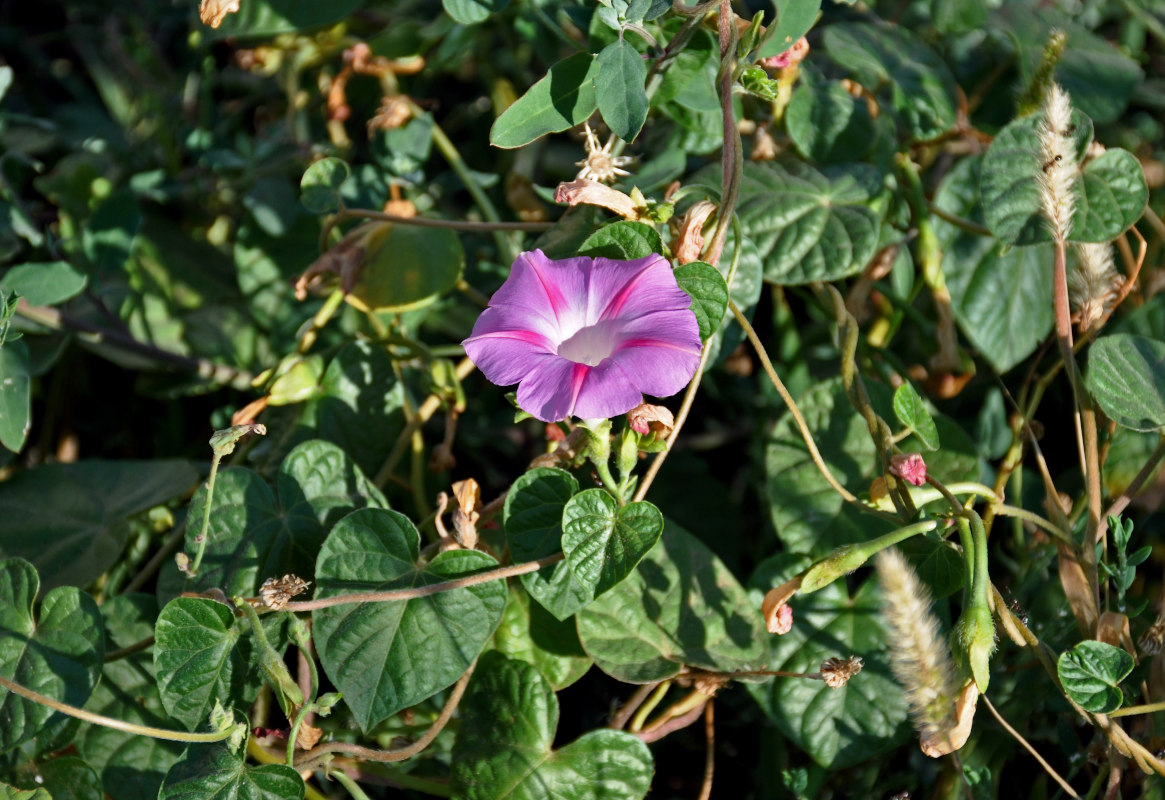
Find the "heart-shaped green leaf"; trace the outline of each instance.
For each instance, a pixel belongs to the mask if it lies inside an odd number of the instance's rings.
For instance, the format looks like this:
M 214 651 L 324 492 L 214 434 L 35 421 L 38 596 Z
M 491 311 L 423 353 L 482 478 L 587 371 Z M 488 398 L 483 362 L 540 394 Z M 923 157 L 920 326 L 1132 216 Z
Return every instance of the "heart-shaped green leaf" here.
M 868 204 L 876 170 L 865 165 L 848 165 L 832 178 L 801 162 L 791 162 L 783 165 L 759 164 L 751 167 L 744 183 L 738 211 L 743 233 L 754 242 L 764 258 L 764 274 L 767 281 L 783 285 L 792 285 L 839 279 L 859 272 L 874 254 L 878 241 L 880 220 Z
M 578 248 L 578 255 L 627 260 L 637 259 L 665 252 L 661 237 L 651 226 L 644 223 L 626 220 L 621 220 L 606 225 L 588 237 Z
M 780 540 L 793 552 L 824 555 L 843 545 L 866 541 L 891 530 L 887 523 L 849 507 L 821 475 L 790 415 L 784 415 L 773 428 L 766 452 L 766 471 L 771 517 Z M 880 470 L 865 421 L 853 411 L 839 379 L 817 384 L 797 400 L 822 456 L 837 479 L 854 493 L 865 492 Z M 934 420 L 943 448 L 926 456 L 928 472 L 946 483 L 977 478 L 978 458 L 973 442 L 955 423 L 941 415 Z M 871 402 L 883 419 L 893 419 L 891 393 L 884 384 L 866 383 Z M 911 442 L 905 442 L 904 449 L 918 446 Z
M 1108 417 L 1121 426 L 1143 432 L 1158 430 L 1165 426 L 1165 343 L 1144 337 L 1127 334 L 1115 334 L 1098 339 L 1089 350 L 1086 384 L 1090 393 Z
M 646 502 L 637 502 L 620 507 L 611 495 L 600 489 L 591 489 L 576 495 L 564 507 L 562 546 L 571 570 L 577 580 L 597 597 L 611 589 L 626 577 L 659 539 L 664 527 L 662 515 L 654 505 Z
M 1009 248 L 990 238 L 967 232 L 936 217 L 934 225 L 945 255 L 943 267 L 955 314 L 961 332 L 997 371 L 1005 372 L 1021 362 L 1035 350 L 1051 330 L 1054 322 L 1052 300 L 1052 254 L 1049 248 Z M 959 217 L 979 223 L 982 219 L 978 188 L 978 159 L 969 158 L 958 162 L 943 182 L 935 198 L 935 205 Z
M 509 5 L 509 0 L 442 0 L 443 8 L 455 21 L 463 25 L 477 24 L 487 19 L 490 15 L 504 10 Z
M 429 305 L 456 286 L 461 277 L 465 259 L 459 236 L 455 231 L 379 222 L 383 229 L 372 238 L 357 282 L 345 299 L 363 312 L 401 312 Z
M 724 317 L 729 297 L 727 284 L 719 271 L 710 265 L 698 261 L 682 265 L 676 268 L 674 272 L 678 284 L 692 299 L 691 307 L 696 316 L 701 340 L 706 342 L 719 327 Z
M 180 743 L 156 739 L 97 725 L 84 726 L 77 739 L 77 751 L 99 772 L 106 794 L 119 800 L 156 800 L 162 781 L 170 768 L 182 755 L 184 748 Z M 104 664 L 101 680 L 86 705 L 87 710 L 128 722 L 164 728 L 173 728 L 177 725 L 167 716 L 161 700 L 155 675 L 153 655 L 148 649 Z M 134 594 L 111 598 L 100 607 L 106 630 L 106 651 L 129 647 L 152 636 L 158 611 L 153 595 Z
M 242 757 L 235 755 L 224 744 L 192 745 L 180 761 L 170 768 L 157 800 L 205 800 L 209 798 L 220 798 L 232 800 L 301 800 L 305 796 L 303 779 L 290 767 L 280 764 L 269 764 L 257 767 L 248 766 Z
M 763 660 L 765 632 L 757 609 L 729 571 L 706 546 L 670 520 L 660 540 L 628 579 L 578 613 L 577 625 L 582 646 L 603 671 L 623 682 L 640 683 L 663 680 L 677 676 L 685 665 L 721 672 L 748 670 Z
M 480 653 L 499 622 L 506 602 L 506 583 L 499 580 L 403 601 L 346 604 L 317 610 L 313 615 L 316 642 L 324 669 L 340 691 L 362 729 L 367 730 L 388 717 L 427 698 L 456 681 Z M 454 550 L 441 553 L 423 567 L 418 567 L 419 535 L 409 520 L 399 513 L 377 509 L 366 509 L 351 513 L 334 527 L 319 553 L 316 571 L 317 599 L 353 593 L 422 587 L 498 566 L 492 557 L 478 551 Z
M 154 667 L 161 699 L 167 713 L 191 730 L 205 725 L 216 702 L 225 705 L 238 695 L 244 675 L 244 661 L 235 646 L 241 634 L 233 613 L 225 604 L 203 598 L 179 597 L 168 603 L 159 614 L 155 629 Z
M 592 662 L 582 648 L 573 622 L 556 619 L 538 603 L 532 601 L 528 593 L 517 584 L 511 584 L 504 615 L 493 637 L 493 648 L 508 657 L 522 660 L 534 665 L 557 692 L 578 680 L 589 668 Z
M 786 123 L 790 137 L 799 151 L 808 158 L 818 163 L 843 163 L 862 159 L 873 147 L 876 137 L 874 125 L 865 102 L 855 97 L 838 81 L 816 81 L 802 84 L 793 94 L 787 110 Z
M 1099 641 L 1085 640 L 1061 654 L 1057 662 L 1057 672 L 1064 689 L 1069 697 L 1083 708 L 1094 713 L 1108 713 L 1117 709 L 1122 705 L 1123 697 L 1119 684 L 1132 671 L 1134 664 L 1132 656 L 1122 649 Z
M 823 41 L 829 57 L 851 71 L 861 84 L 872 91 L 890 91 L 890 104 L 901 125 L 914 140 L 927 140 L 935 138 L 954 126 L 956 115 L 956 87 L 954 79 L 942 58 L 924 42 L 908 30 L 903 27 L 865 23 L 841 23 L 825 27 Z
M 0 486 L 0 555 L 25 557 L 44 573 L 46 587 L 64 584 L 85 585 L 112 566 L 121 555 L 129 530 L 127 518 L 189 491 L 199 480 L 191 462 L 176 460 L 140 461 L 95 461 L 53 464 L 18 473 Z
M 768 637 L 768 669 L 796 672 L 817 672 L 827 658 L 855 655 L 863 659 L 863 669 L 841 688 L 831 688 L 821 681 L 776 679 L 748 686 L 750 693 L 780 730 L 819 764 L 836 771 L 894 748 L 911 734 L 903 692 L 890 673 L 886 650 L 890 644 L 880 622 L 880 597 L 875 579 L 865 581 L 851 598 L 843 581 L 835 581 L 811 596 L 791 601 L 795 621 L 789 634 Z M 784 554 L 762 564 L 752 584 L 766 590 L 791 578 L 805 566 L 805 561 Z M 763 591 L 753 591 L 754 601 L 759 608 Z
M 1037 128 L 1040 114 L 1014 120 L 996 136 L 984 157 L 981 168 L 981 192 L 986 224 L 998 239 L 1007 244 L 1024 245 L 1049 241 L 1050 235 L 1041 208 L 1041 178 L 1045 166 Z M 1128 151 L 1112 148 L 1085 164 L 1073 185 L 1076 208 L 1068 238 L 1078 242 L 1110 242 L 1125 231 L 1141 216 L 1148 198 L 1148 191 L 1142 168 L 1136 158 Z M 1072 118 L 1079 155 L 1087 150 L 1092 131 L 1091 120 L 1077 110 Z
M 633 141 L 645 122 L 648 108 L 648 99 L 645 89 L 647 69 L 642 55 L 625 39 L 621 38 L 606 46 L 598 55 L 596 61 L 599 69 L 595 82 L 598 108 L 608 126 L 615 135 L 627 142 Z
M 490 143 L 499 148 L 514 148 L 523 146 L 546 134 L 565 130 L 586 120 L 597 109 L 597 98 L 594 83 L 599 71 L 597 59 L 589 53 L 577 53 L 553 65 L 546 76 L 538 81 L 498 117 L 490 130 Z
M 41 602 L 38 615 L 33 611 L 40 584 L 36 569 L 24 559 L 5 559 L 0 562 L 0 675 L 31 690 L 73 706 L 84 706 L 99 677 L 104 653 L 102 623 L 96 604 L 90 596 L 73 587 L 59 587 L 47 593 Z M 0 754 L 31 739 L 63 719 L 62 715 L 45 706 L 5 690 L 0 696 Z
M 644 797 L 650 785 L 653 769 L 651 753 L 639 738 L 625 732 L 608 729 L 593 730 L 563 748 L 551 750 L 558 722 L 558 702 L 550 686 L 534 667 L 494 652 L 482 656 L 460 709 L 463 715 L 453 751 L 452 793 L 457 800 L 544 800 L 551 797 L 563 800 L 638 800 Z
M 346 454 L 333 443 L 312 439 L 294 448 L 283 461 L 276 479 L 279 499 L 258 474 L 246 468 L 229 468 L 218 475 L 204 560 L 197 577 L 190 582 L 189 588 L 220 588 L 229 595 L 254 596 L 265 579 L 291 573 L 310 581 L 315 557 L 329 527 L 354 508 L 386 506 L 384 498 Z M 189 513 L 190 520 L 201 520 L 207 491 L 202 487 L 192 500 Z M 188 524 L 186 536 L 187 551 L 193 553 L 197 548 L 198 525 Z
M 536 468 L 526 472 L 515 481 L 507 494 L 504 511 L 504 525 L 508 544 L 515 563 L 527 562 L 552 555 L 562 550 L 563 509 L 572 496 L 578 492 L 578 483 L 570 474 L 562 470 L 546 468 Z M 534 599 L 558 619 L 565 620 L 593 599 L 593 593 L 574 576 L 567 561 L 563 561 L 520 577 L 523 585 Z

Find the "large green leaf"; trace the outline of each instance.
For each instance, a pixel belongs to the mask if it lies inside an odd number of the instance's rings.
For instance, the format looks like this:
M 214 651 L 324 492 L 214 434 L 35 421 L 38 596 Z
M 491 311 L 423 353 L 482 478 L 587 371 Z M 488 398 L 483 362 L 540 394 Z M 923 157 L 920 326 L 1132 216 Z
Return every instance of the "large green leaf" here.
M 205 726 L 216 703 L 226 705 L 239 699 L 245 666 L 236 644 L 242 635 L 232 611 L 226 604 L 202 598 L 180 597 L 171 601 L 161 610 L 155 627 L 154 666 L 162 703 L 168 714 L 191 730 Z
M 603 671 L 624 682 L 643 683 L 667 679 L 679 675 L 684 665 L 723 672 L 752 669 L 762 659 L 765 634 L 757 605 L 752 603 L 726 567 L 707 547 L 674 522 L 668 521 L 663 536 L 631 576 L 578 614 L 578 632 L 584 648 Z
M 784 285 L 836 280 L 859 272 L 875 253 L 881 221 L 869 205 L 873 169 L 862 165 L 851 165 L 831 178 L 804 163 L 790 162 L 782 165 L 760 164 L 750 167 L 738 211 L 743 232 L 757 247 L 764 257 L 764 277 L 768 281 Z
M 292 573 L 310 581 L 316 556 L 328 529 L 352 509 L 387 506 L 385 499 L 341 448 L 322 440 L 310 440 L 297 446 L 285 458 L 276 477 L 278 496 L 258 474 L 246 468 L 233 468 L 222 471 L 217 478 L 205 555 L 198 575 L 188 583 L 188 588 L 203 589 L 218 587 L 230 595 L 254 596 L 265 579 Z M 187 552 L 195 553 L 206 496 L 204 485 L 191 501 L 186 537 Z
M 338 688 L 364 731 L 399 711 L 427 698 L 456 681 L 477 657 L 499 622 L 506 602 L 505 582 L 498 580 L 405 601 L 354 603 L 319 609 L 313 615 L 316 643 L 325 672 Z M 348 515 L 335 526 L 320 551 L 316 570 L 317 598 L 364 592 L 411 588 L 438 583 L 497 566 L 493 558 L 479 551 L 453 550 L 440 553 L 423 567 L 418 566 L 419 536 L 409 519 L 395 512 L 366 508 Z
M 876 138 L 874 125 L 865 102 L 852 96 L 839 81 L 804 82 L 794 93 L 787 109 L 786 124 L 790 137 L 800 153 L 818 163 L 843 163 L 862 159 L 872 148 Z
M 335 443 L 369 476 L 376 475 L 404 425 L 402 407 L 404 394 L 402 385 L 397 381 L 392 359 L 383 348 L 364 341 L 357 341 L 343 347 L 330 362 L 321 381 L 322 396 L 307 403 L 301 422 L 308 434 Z
M 943 267 L 955 315 L 962 333 L 997 371 L 1004 372 L 1026 359 L 1051 331 L 1054 321 L 1052 305 L 1052 254 L 1049 248 L 1008 248 L 991 238 L 970 233 L 936 217 L 934 223 L 944 254 Z M 934 201 L 937 207 L 962 218 L 980 223 L 982 214 L 978 199 L 978 159 L 964 159 L 957 164 L 940 186 Z
M 483 655 L 461 706 L 463 716 L 453 752 L 452 792 L 456 800 L 543 800 L 554 797 L 563 800 L 638 800 L 646 795 L 654 768 L 650 752 L 639 738 L 625 732 L 608 729 L 593 730 L 558 750 L 552 749 L 559 716 L 558 701 L 548 683 L 534 667 L 494 652 Z
M 1165 426 L 1165 343 L 1144 337 L 1127 334 L 1115 334 L 1098 339 L 1089 350 L 1086 384 L 1090 393 L 1107 416 L 1121 426 L 1143 432 L 1159 430 Z
M 863 659 L 863 669 L 842 688 L 831 688 L 821 681 L 777 678 L 747 687 L 760 706 L 784 734 L 821 765 L 837 771 L 900 745 L 910 734 L 903 692 L 890 673 L 886 649 L 893 646 L 880 622 L 880 603 L 876 580 L 870 578 L 850 597 L 844 581 L 837 581 L 811 595 L 793 599 L 794 623 L 790 633 L 768 638 L 768 669 L 795 672 L 817 672 L 827 658 L 855 655 Z M 781 584 L 805 566 L 803 561 L 781 555 L 762 566 L 753 582 L 762 589 Z M 753 593 L 755 604 L 761 603 L 761 590 Z
M 595 82 L 598 108 L 608 126 L 615 135 L 628 142 L 633 141 L 645 122 L 648 108 L 648 99 L 645 89 L 647 69 L 642 55 L 625 39 L 621 38 L 602 49 L 596 60 L 599 69 Z
M 26 344 L 22 341 L 11 340 L 0 346 L 0 445 L 15 453 L 23 449 L 31 424 L 29 355 Z
M 540 605 L 532 601 L 528 593 L 517 584 L 511 584 L 504 615 L 493 637 L 493 648 L 504 655 L 533 664 L 557 692 L 577 681 L 589 668 L 592 662 L 580 645 L 575 626 L 571 621 L 558 620 Z
M 379 230 L 370 240 L 368 251 L 359 279 L 346 300 L 364 312 L 402 312 L 430 304 L 455 287 L 461 277 L 465 259 L 459 235 L 451 230 L 420 227 L 385 222 L 377 223 Z
M 996 136 L 983 159 L 981 167 L 981 190 L 985 221 L 995 236 L 1006 244 L 1026 245 L 1051 240 L 1047 224 L 1041 210 L 1041 182 L 1045 166 L 1037 130 L 1039 114 L 1014 120 Z M 1148 193 L 1143 171 L 1137 159 L 1129 151 L 1113 148 L 1086 163 L 1074 183 L 1075 209 L 1069 239 L 1080 242 L 1109 242 L 1129 228 L 1143 213 Z M 1090 141 L 1091 121 L 1077 111 L 1073 117 L 1078 145 L 1083 153 Z
M 838 495 L 820 473 L 790 415 L 786 413 L 775 425 L 769 439 L 765 457 L 770 512 L 779 539 L 793 552 L 823 555 L 840 546 L 868 540 L 890 531 L 888 523 L 855 509 Z M 815 385 L 797 401 L 824 460 L 838 480 L 857 496 L 868 491 L 872 479 L 881 473 L 865 420 L 852 408 L 838 378 Z M 974 444 L 962 430 L 948 418 L 939 415 L 934 418 L 943 449 L 926 455 L 928 472 L 946 483 L 975 479 L 978 475 L 978 462 Z M 875 409 L 885 420 L 893 420 L 891 392 L 884 384 L 866 384 Z M 921 442 L 905 441 L 902 449 L 920 448 Z
M 198 475 L 189 462 L 176 460 L 134 461 L 93 461 L 53 464 L 22 472 L 0 485 L 0 555 L 25 557 L 45 575 L 45 586 L 87 584 L 111 566 L 121 554 L 128 534 L 127 518 L 184 493 L 197 483 Z
M 104 650 L 101 618 L 95 602 L 90 596 L 73 587 L 58 587 L 44 595 L 37 614 L 33 606 L 41 585 L 35 568 L 24 559 L 0 560 L 0 675 L 31 690 L 73 706 L 83 706 L 90 695 L 100 674 Z M 0 698 L 0 754 L 31 739 L 64 718 L 49 708 L 4 690 Z
M 341 205 L 340 189 L 350 174 L 350 168 L 344 160 L 334 157 L 326 157 L 312 163 L 305 171 L 300 181 L 300 201 L 307 210 L 316 214 L 331 213 Z
M 81 758 L 65 755 L 38 763 L 35 777 L 29 773 L 24 781 L 25 788 L 33 789 L 41 786 L 50 793 L 52 800 L 104 800 L 105 796 L 100 779 L 92 767 Z
M 252 0 L 239 4 L 239 12 L 227 16 L 218 29 L 203 28 L 203 34 L 212 40 L 231 37 L 246 38 L 266 38 L 286 33 L 298 33 L 336 22 L 346 17 L 364 5 L 365 0 L 336 0 L 323 4 L 315 0 Z
M 77 739 L 77 750 L 98 772 L 107 794 L 120 800 L 156 800 L 159 788 L 167 772 L 183 753 L 182 744 L 137 735 L 98 725 L 90 725 L 83 728 Z M 87 710 L 128 722 L 164 728 L 174 728 L 178 726 L 166 715 L 158 689 L 152 653 L 147 649 L 104 664 L 101 680 L 86 705 Z M 101 606 L 106 635 L 106 651 L 128 647 L 153 636 L 158 609 L 153 595 L 136 594 L 115 596 Z
M 255 767 L 246 764 L 244 759 L 222 744 L 192 745 L 180 761 L 171 768 L 159 793 L 158 800 L 250 800 L 301 800 L 305 796 L 303 779 L 290 767 L 280 764 L 271 764 Z
M 891 107 L 910 137 L 917 140 L 932 140 L 953 127 L 956 117 L 956 84 L 946 64 L 928 45 L 903 27 L 865 23 L 841 23 L 825 27 L 823 40 L 826 51 L 832 59 L 852 72 L 861 84 L 872 91 L 889 91 Z
M 1094 713 L 1108 713 L 1117 709 L 1122 705 L 1123 697 L 1119 684 L 1133 670 L 1134 662 L 1133 657 L 1120 648 L 1098 641 L 1085 640 L 1061 654 L 1057 662 L 1057 672 L 1066 694 L 1083 708 Z
M 527 144 L 546 134 L 565 130 L 583 122 L 596 110 L 598 102 L 594 82 L 600 69 L 596 58 L 588 53 L 577 53 L 552 66 L 547 75 L 538 81 L 498 117 L 490 130 L 490 142 L 499 148 L 515 148 Z
M 512 559 L 517 563 L 532 561 L 552 555 L 562 550 L 563 509 L 572 496 L 578 492 L 578 483 L 570 474 L 562 470 L 546 468 L 536 468 L 526 472 L 515 481 L 507 494 L 504 510 L 504 527 Z M 558 619 L 564 621 L 593 598 L 593 593 L 575 577 L 566 560 L 520 577 L 523 585 L 534 599 Z
M 577 494 L 568 501 L 563 512 L 562 547 L 571 570 L 577 580 L 596 598 L 610 590 L 626 577 L 659 539 L 664 527 L 662 513 L 649 502 L 636 502 L 621 506 L 606 490 L 592 489 Z

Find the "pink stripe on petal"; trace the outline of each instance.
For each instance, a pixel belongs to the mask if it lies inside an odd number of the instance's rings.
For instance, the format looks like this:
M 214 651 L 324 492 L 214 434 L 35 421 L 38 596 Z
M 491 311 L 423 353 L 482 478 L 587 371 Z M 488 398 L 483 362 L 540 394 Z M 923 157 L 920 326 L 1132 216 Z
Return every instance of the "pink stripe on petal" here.
M 608 359 L 591 369 L 577 398 L 574 411 L 575 416 L 586 418 L 608 418 L 624 414 L 642 402 L 642 393 L 634 377 L 627 372 L 615 359 Z

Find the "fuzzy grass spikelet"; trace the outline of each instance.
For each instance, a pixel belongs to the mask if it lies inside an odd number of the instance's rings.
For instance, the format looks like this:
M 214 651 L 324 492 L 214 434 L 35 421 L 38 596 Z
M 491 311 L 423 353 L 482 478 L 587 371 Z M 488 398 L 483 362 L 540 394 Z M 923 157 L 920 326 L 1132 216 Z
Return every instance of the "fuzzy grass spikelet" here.
M 883 617 L 890 631 L 890 656 L 892 671 L 905 692 L 914 724 L 924 741 L 945 735 L 956 723 L 954 713 L 959 690 L 955 681 L 952 662 L 937 619 L 932 612 L 928 594 L 903 556 L 894 548 L 879 553 L 876 559 L 876 568 L 883 598 Z
M 1111 243 L 1082 243 L 1075 246 L 1079 265 L 1068 275 L 1068 285 L 1072 308 L 1078 316 L 1080 329 L 1087 330 L 1104 316 L 1120 289 L 1122 279 L 1115 267 Z
M 1053 83 L 1048 91 L 1037 133 L 1041 146 L 1042 168 L 1040 173 L 1041 207 L 1044 215 L 1047 219 L 1053 236 L 1059 241 L 1066 241 L 1075 209 L 1072 189 L 1078 173 L 1078 167 L 1075 144 L 1071 135 L 1071 103 L 1068 94 L 1057 84 Z

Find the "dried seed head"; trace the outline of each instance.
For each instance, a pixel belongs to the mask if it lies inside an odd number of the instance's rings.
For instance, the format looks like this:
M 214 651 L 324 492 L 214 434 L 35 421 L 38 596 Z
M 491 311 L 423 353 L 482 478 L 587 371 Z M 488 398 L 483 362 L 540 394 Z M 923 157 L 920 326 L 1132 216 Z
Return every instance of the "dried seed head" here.
M 1086 331 L 1103 318 L 1115 300 L 1121 288 L 1122 279 L 1115 267 L 1111 243 L 1082 243 L 1074 246 L 1078 257 L 1077 267 L 1068 277 L 1068 287 L 1072 307 L 1078 318 L 1080 330 Z
M 588 123 L 584 123 L 586 157 L 575 165 L 582 168 L 576 177 L 576 180 L 591 180 L 601 182 L 613 181 L 620 176 L 626 176 L 631 173 L 621 168 L 628 165 L 633 161 L 632 157 L 611 155 L 611 150 L 615 141 L 613 136 L 606 144 L 600 147 L 597 137 Z
M 820 669 L 823 681 L 831 688 L 840 688 L 845 686 L 851 678 L 860 672 L 863 665 L 861 657 L 851 656 L 845 659 L 834 657 L 828 659 L 823 662 Z
M 883 617 L 889 629 L 890 657 L 892 670 L 897 680 L 904 687 L 914 724 L 924 742 L 944 736 L 956 726 L 955 709 L 959 693 L 949 652 L 941 636 L 939 623 L 931 611 L 929 597 L 903 556 L 894 548 L 879 553 L 876 559 L 876 568 L 883 595 Z
M 292 574 L 288 574 L 280 578 L 268 578 L 262 585 L 259 592 L 260 599 L 267 608 L 274 610 L 282 610 L 291 599 L 307 590 L 311 584 Z
M 1075 208 L 1072 190 L 1078 171 L 1075 143 L 1071 136 L 1071 105 L 1069 96 L 1059 85 L 1053 83 L 1050 88 L 1044 106 L 1042 118 L 1037 129 L 1043 161 L 1040 180 L 1042 210 L 1049 223 L 1053 236 L 1063 242 L 1067 238 Z

